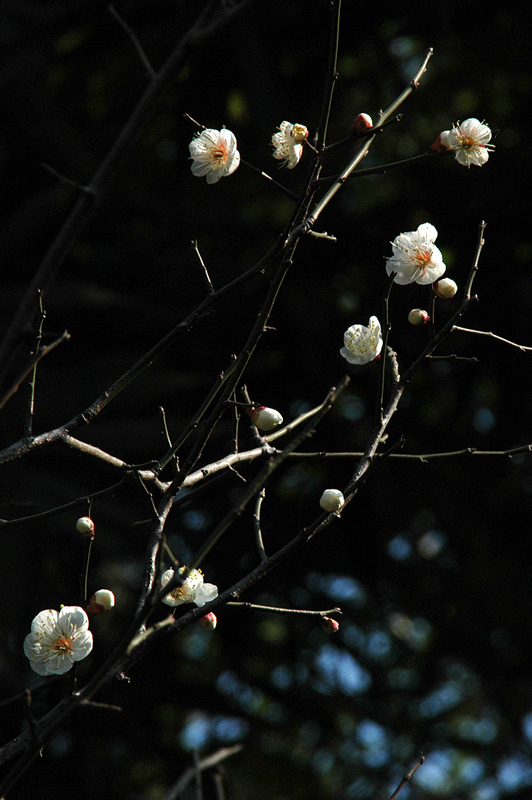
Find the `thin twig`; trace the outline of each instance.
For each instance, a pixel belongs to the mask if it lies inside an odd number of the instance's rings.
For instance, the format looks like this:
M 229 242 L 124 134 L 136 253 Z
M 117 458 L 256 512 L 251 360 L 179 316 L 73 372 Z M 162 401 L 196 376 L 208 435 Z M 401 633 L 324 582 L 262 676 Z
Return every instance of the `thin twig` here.
M 262 536 L 260 516 L 262 504 L 266 495 L 264 486 L 257 495 L 253 515 L 253 523 L 255 535 L 255 540 L 260 559 L 264 561 L 267 557 Z
M 290 190 L 282 184 L 274 179 L 267 173 L 241 158 L 240 163 L 244 165 L 270 182 L 283 193 L 293 201 L 298 201 L 299 196 Z
M 39 351 L 20 375 L 16 379 L 11 386 L 6 392 L 0 401 L 0 409 L 4 406 L 7 401 L 17 392 L 20 386 L 29 373 L 33 370 L 39 362 L 59 345 L 67 341 L 71 338 L 69 333 L 65 330 L 59 337 L 48 345 L 39 349 Z
M 480 222 L 479 227 L 477 245 L 473 262 L 464 291 L 464 297 L 466 300 L 470 298 L 474 279 L 478 270 L 478 265 L 482 249 L 485 243 L 484 232 L 487 224 L 484 220 Z
M 489 337 L 501 342 L 507 344 L 520 350 L 523 352 L 527 352 L 532 351 L 532 346 L 525 346 L 514 342 L 488 331 L 482 331 L 454 325 L 452 328 L 452 332 L 456 331 Z
M 404 775 L 401 781 L 396 789 L 392 794 L 388 800 L 395 800 L 406 784 L 410 781 L 412 777 L 419 767 L 423 764 L 425 760 L 425 756 L 421 754 L 417 762 L 414 766 L 408 773 Z
M 132 43 L 146 71 L 151 79 L 155 79 L 157 74 L 150 62 L 136 35 L 130 27 L 120 15 L 112 4 L 110 4 L 107 9 L 125 32 Z
M 203 771 L 216 767 L 224 760 L 242 751 L 243 745 L 238 744 L 234 746 L 220 749 L 215 753 L 199 761 L 197 767 L 190 767 L 183 773 L 163 798 L 163 800 L 176 800 L 194 779 L 196 774 L 196 768 L 198 768 Z
M 333 614 L 343 614 L 340 608 L 336 607 L 326 610 L 314 610 L 287 608 L 264 605 L 240 601 L 230 601 L 225 605 L 229 606 L 270 612 L 282 615 L 297 615 L 318 616 L 322 617 L 329 616 Z
M 195 253 L 202 268 L 205 280 L 207 287 L 208 294 L 210 295 L 214 294 L 214 288 L 204 261 L 200 253 L 197 240 L 192 240 L 191 245 Z
M 340 27 L 341 0 L 334 0 L 330 3 L 331 17 L 329 48 L 329 60 L 326 73 L 326 84 L 323 96 L 323 103 L 321 113 L 316 145 L 320 150 L 325 146 L 334 90 L 338 77 L 337 68 Z

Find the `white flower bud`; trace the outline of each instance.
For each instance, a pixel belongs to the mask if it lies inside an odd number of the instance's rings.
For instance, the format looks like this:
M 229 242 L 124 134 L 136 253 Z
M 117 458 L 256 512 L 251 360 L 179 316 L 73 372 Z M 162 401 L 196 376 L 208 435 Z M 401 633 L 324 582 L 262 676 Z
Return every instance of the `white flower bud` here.
M 411 325 L 418 326 L 423 325 L 430 321 L 430 316 L 425 310 L 419 309 L 412 309 L 408 315 L 408 321 Z
M 103 613 L 112 609 L 115 605 L 115 597 L 112 591 L 105 589 L 101 589 L 93 594 L 86 609 L 87 613 L 93 615 Z
M 445 278 L 433 284 L 433 292 L 437 297 L 446 299 L 451 298 L 457 293 L 458 287 L 456 283 L 451 279 Z
M 254 424 L 259 430 L 268 431 L 272 430 L 282 424 L 283 418 L 281 414 L 275 409 L 263 406 L 260 406 L 247 410 Z
M 292 126 L 290 131 L 290 135 L 296 143 L 300 143 L 308 138 L 309 132 L 306 126 L 297 123 Z
M 323 492 L 320 501 L 321 508 L 328 512 L 333 512 L 338 510 L 344 503 L 344 497 L 341 491 L 336 489 L 328 489 Z
M 93 521 L 90 517 L 86 516 L 78 519 L 76 523 L 76 529 L 82 534 L 88 536 L 93 535 L 95 526 Z

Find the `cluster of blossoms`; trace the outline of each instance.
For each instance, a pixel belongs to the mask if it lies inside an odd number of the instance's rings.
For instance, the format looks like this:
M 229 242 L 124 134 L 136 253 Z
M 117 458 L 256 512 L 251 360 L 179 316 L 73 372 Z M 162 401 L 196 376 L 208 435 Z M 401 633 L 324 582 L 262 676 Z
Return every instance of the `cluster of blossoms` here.
M 293 124 L 285 120 L 280 125 L 278 131 L 272 135 L 272 145 L 274 148 L 273 157 L 282 162 L 280 166 L 285 166 L 289 169 L 293 169 L 299 162 L 301 158 L 303 150 L 303 143 L 308 137 L 309 133 L 307 127 L 298 123 Z
M 427 222 L 420 225 L 417 230 L 401 233 L 392 242 L 393 255 L 386 259 L 386 270 L 395 283 L 402 285 L 415 283 L 423 285 L 432 284 L 434 295 L 441 298 L 449 298 L 455 295 L 458 287 L 453 280 L 446 278 L 440 280 L 446 269 L 441 252 L 435 244 L 438 233 L 433 225 Z M 368 327 L 359 324 L 353 325 L 344 332 L 344 346 L 340 350 L 341 355 L 351 364 L 362 365 L 376 359 L 380 354 L 383 343 L 380 324 L 377 316 L 371 316 Z M 411 325 L 425 325 L 430 319 L 429 314 L 421 309 L 412 309 L 407 318 Z
M 224 127 L 220 130 L 209 128 L 205 128 L 194 137 L 189 145 L 189 151 L 192 162 L 191 171 L 195 177 L 205 177 L 208 184 L 217 183 L 221 178 L 231 175 L 238 167 L 240 163 L 240 154 L 237 148 L 237 141 L 234 133 Z M 273 157 L 282 162 L 281 166 L 285 166 L 289 169 L 293 169 L 300 161 L 303 150 L 303 143 L 308 137 L 309 133 L 307 127 L 299 123 L 293 124 L 285 120 L 280 125 L 277 132 L 272 135 Z
M 174 607 L 186 603 L 195 603 L 198 607 L 202 607 L 208 602 L 216 598 L 218 594 L 218 588 L 214 584 L 204 583 L 203 573 L 197 569 L 191 569 L 182 584 L 169 592 L 161 601 L 167 605 Z M 163 573 L 161 577 L 161 589 L 164 589 L 174 577 L 174 571 L 171 567 Z M 178 574 L 183 574 L 187 571 L 187 567 L 183 566 L 178 570 Z
M 431 149 L 438 151 L 452 150 L 457 161 L 468 168 L 472 165 L 481 166 L 486 163 L 489 157 L 489 152 L 494 149 L 494 145 L 490 144 L 492 133 L 489 127 L 475 118 L 470 118 L 461 123 L 457 123 L 449 130 L 443 131 L 434 143 Z

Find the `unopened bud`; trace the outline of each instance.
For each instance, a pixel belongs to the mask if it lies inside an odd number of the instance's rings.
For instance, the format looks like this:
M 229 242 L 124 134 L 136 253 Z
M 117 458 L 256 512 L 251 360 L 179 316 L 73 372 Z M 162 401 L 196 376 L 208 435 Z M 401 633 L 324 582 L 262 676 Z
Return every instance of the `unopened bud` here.
M 431 146 L 430 149 L 437 152 L 442 152 L 446 151 L 450 149 L 442 140 L 442 136 L 441 132 L 435 141 Z
M 95 615 L 103 613 L 112 609 L 115 604 L 115 597 L 112 591 L 105 589 L 101 589 L 94 593 L 90 599 L 89 604 L 86 609 L 87 613 L 91 615 Z
M 290 135 L 296 143 L 300 143 L 307 139 L 309 134 L 307 127 L 301 124 L 297 123 L 292 126 L 290 131 Z
M 90 517 L 86 516 L 78 519 L 76 523 L 76 529 L 82 534 L 86 536 L 93 536 L 95 526 L 93 521 Z
M 408 322 L 412 325 L 417 326 L 424 325 L 430 321 L 430 315 L 424 310 L 415 308 L 411 310 L 408 315 Z
M 371 116 L 365 113 L 360 113 L 353 122 L 351 126 L 351 131 L 356 134 L 360 134 L 373 127 L 373 122 Z
M 451 298 L 457 293 L 458 287 L 456 283 L 451 279 L 445 278 L 433 284 L 433 292 L 437 297 L 446 299 Z
M 213 612 L 209 612 L 208 614 L 204 616 L 199 619 L 199 625 L 202 629 L 209 630 L 214 630 L 217 625 L 217 617 Z
M 320 505 L 323 510 L 330 512 L 337 511 L 344 503 L 344 497 L 342 491 L 335 489 L 328 489 L 323 492 L 320 501 Z
M 327 634 L 331 635 L 337 632 L 340 626 L 338 621 L 325 615 L 322 619 L 322 628 Z
M 282 415 L 275 409 L 263 406 L 259 406 L 249 409 L 248 410 L 249 415 L 257 428 L 264 431 L 269 431 L 279 426 L 283 421 Z

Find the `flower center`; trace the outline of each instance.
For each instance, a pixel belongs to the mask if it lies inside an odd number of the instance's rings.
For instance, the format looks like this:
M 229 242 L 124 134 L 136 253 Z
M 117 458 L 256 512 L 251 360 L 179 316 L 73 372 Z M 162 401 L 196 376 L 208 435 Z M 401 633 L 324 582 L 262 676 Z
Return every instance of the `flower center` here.
M 460 145 L 463 149 L 468 150 L 478 147 L 482 147 L 485 145 L 480 144 L 477 140 L 472 137 L 461 136 Z
M 425 273 L 426 269 L 430 267 L 432 258 L 432 248 L 425 246 L 417 246 L 414 251 L 414 259 L 416 263 L 417 269 L 420 269 L 421 275 Z
M 72 651 L 72 643 L 70 639 L 66 637 L 60 637 L 53 643 L 52 649 L 60 652 L 64 652 L 71 653 Z
M 223 145 L 220 144 L 212 148 L 212 159 L 215 161 L 219 161 L 226 160 L 228 155 L 227 148 Z

